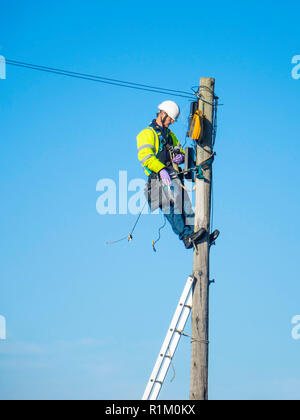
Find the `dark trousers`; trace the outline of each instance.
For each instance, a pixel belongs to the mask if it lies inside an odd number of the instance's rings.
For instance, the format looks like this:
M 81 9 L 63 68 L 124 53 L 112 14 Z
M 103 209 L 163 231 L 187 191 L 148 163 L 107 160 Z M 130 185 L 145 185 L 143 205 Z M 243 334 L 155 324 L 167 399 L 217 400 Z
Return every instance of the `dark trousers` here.
M 174 207 L 174 205 L 171 205 L 166 212 L 162 208 L 162 211 L 170 224 L 174 233 L 178 235 L 180 240 L 181 240 L 186 236 L 194 232 L 194 226 L 192 225 L 186 225 L 186 217 L 193 217 L 193 215 L 177 214 L 176 213 Z
M 179 177 L 173 177 L 171 187 L 162 186 L 167 197 L 169 193 L 169 201 L 167 201 L 168 204 L 161 206 L 161 210 L 166 217 L 171 226 L 173 231 L 179 238 L 181 240 L 186 236 L 194 232 L 194 214 L 191 202 L 189 197 L 186 191 L 182 188 L 183 184 Z

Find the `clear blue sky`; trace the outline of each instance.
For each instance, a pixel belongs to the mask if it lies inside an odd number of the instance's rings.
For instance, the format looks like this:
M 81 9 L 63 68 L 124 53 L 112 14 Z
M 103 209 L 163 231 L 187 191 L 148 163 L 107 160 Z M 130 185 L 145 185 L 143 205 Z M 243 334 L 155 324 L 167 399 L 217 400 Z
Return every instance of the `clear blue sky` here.
M 300 399 L 299 341 L 291 338 L 292 316 L 300 314 L 299 271 L 299 154 L 299 103 L 300 81 L 291 78 L 292 57 L 299 54 L 299 2 L 250 1 L 185 4 L 180 1 L 142 4 L 138 2 L 54 1 L 5 1 L 1 7 L 0 54 L 7 58 L 183 90 L 197 85 L 201 76 L 216 77 L 216 91 L 224 105 L 220 108 L 214 172 L 214 222 L 222 233 L 211 253 L 211 277 L 217 279 L 211 290 L 209 395 L 211 399 Z M 98 180 L 102 178 L 118 179 L 118 170 L 127 170 L 129 178 L 144 178 L 136 153 L 136 135 L 153 118 L 158 103 L 171 97 L 115 87 L 7 66 L 7 80 L 0 80 L 0 182 L 1 194 L 0 313 L 7 321 L 7 341 L 0 341 L 0 399 L 137 399 L 141 397 L 187 276 L 192 270 L 192 252 L 186 251 L 167 226 L 155 254 L 150 246 L 162 221 L 161 215 L 143 215 L 132 244 L 105 246 L 105 242 L 128 234 L 135 219 L 132 215 L 100 216 L 96 210 Z M 175 358 L 176 378 L 171 382 L 171 371 L 160 396 L 165 399 L 185 399 L 189 398 L 190 340 L 183 337 Z M 182 141 L 189 102 L 179 97 L 183 117 L 173 128 Z

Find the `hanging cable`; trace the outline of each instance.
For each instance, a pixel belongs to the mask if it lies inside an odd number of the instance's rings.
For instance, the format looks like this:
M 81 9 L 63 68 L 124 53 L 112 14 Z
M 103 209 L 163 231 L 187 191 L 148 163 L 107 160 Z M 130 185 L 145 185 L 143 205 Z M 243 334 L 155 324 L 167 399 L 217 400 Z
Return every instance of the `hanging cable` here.
M 143 84 L 125 81 L 94 75 L 83 73 L 75 72 L 57 68 L 46 66 L 37 65 L 19 61 L 14 60 L 6 59 L 6 64 L 24 68 L 46 72 L 60 75 L 65 76 L 87 80 L 116 86 L 129 88 L 156 93 L 163 94 L 191 99 L 193 98 L 193 94 L 189 92 L 178 90 L 170 89 Z
M 70 71 L 68 70 L 55 68 L 47 66 L 36 65 L 28 63 L 12 60 L 6 59 L 6 61 L 10 64 L 22 65 L 27 66 L 32 66 L 38 69 L 41 69 L 57 71 L 65 73 L 72 74 L 80 76 L 91 77 L 108 81 L 131 85 L 136 86 L 149 88 L 158 90 L 163 91 L 168 91 L 176 93 L 190 94 L 189 92 L 185 91 L 171 89 L 167 88 L 157 87 L 149 85 L 141 84 L 133 82 L 119 80 L 96 75 L 93 75 L 89 74 Z
M 162 229 L 166 226 L 166 220 L 167 220 L 165 215 L 163 215 L 164 217 L 164 222 L 162 226 L 161 225 L 158 231 L 158 235 L 159 235 L 157 239 L 154 241 L 152 241 L 152 245 L 154 253 L 155 252 L 157 252 L 155 246 L 158 241 L 159 243 L 159 241 L 161 237 L 161 233 L 160 233 Z
M 212 145 L 214 149 L 217 133 L 217 118 L 218 106 L 219 106 L 218 102 L 219 98 L 217 97 L 214 98 L 213 115 L 213 121 L 212 138 Z
M 214 94 L 213 102 L 210 102 L 204 99 L 202 94 L 200 92 L 201 88 L 203 90 L 207 90 L 208 92 L 213 93 L 213 90 L 206 86 L 193 86 L 191 89 L 194 95 L 204 103 L 209 104 L 207 105 L 215 106 L 215 100 L 219 100 L 219 98 L 215 95 Z M 217 103 L 217 106 L 222 106 L 225 104 L 221 104 Z
M 129 235 L 123 237 L 117 240 L 113 241 L 106 242 L 105 245 L 112 245 L 121 242 L 125 240 L 128 240 L 128 242 L 131 242 L 133 238 L 133 234 L 139 221 L 145 207 L 147 203 L 147 201 L 145 201 L 144 205 L 138 216 L 132 229 Z

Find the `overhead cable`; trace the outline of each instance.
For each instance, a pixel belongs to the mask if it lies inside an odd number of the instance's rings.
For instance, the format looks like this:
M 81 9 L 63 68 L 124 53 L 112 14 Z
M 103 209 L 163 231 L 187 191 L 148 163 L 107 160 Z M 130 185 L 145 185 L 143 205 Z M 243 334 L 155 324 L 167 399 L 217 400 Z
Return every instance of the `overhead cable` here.
M 101 76 L 83 73 L 75 72 L 58 68 L 46 66 L 37 65 L 19 61 L 14 60 L 6 59 L 6 63 L 9 65 L 35 70 L 52 73 L 70 77 L 93 81 L 96 82 L 112 85 L 146 91 L 163 94 L 167 94 L 172 96 L 183 97 L 191 100 L 194 98 L 194 94 L 190 92 L 159 87 L 149 85 L 109 78 Z

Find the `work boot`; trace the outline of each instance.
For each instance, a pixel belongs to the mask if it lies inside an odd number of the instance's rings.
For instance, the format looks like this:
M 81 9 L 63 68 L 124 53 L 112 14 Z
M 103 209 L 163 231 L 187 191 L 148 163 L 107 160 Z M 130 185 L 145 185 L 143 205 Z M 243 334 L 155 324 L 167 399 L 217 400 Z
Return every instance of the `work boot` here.
M 184 237 L 183 236 L 183 241 L 186 248 L 187 249 L 193 248 L 193 244 L 197 245 L 205 235 L 206 234 L 206 230 L 203 228 L 202 228 L 197 231 Z

